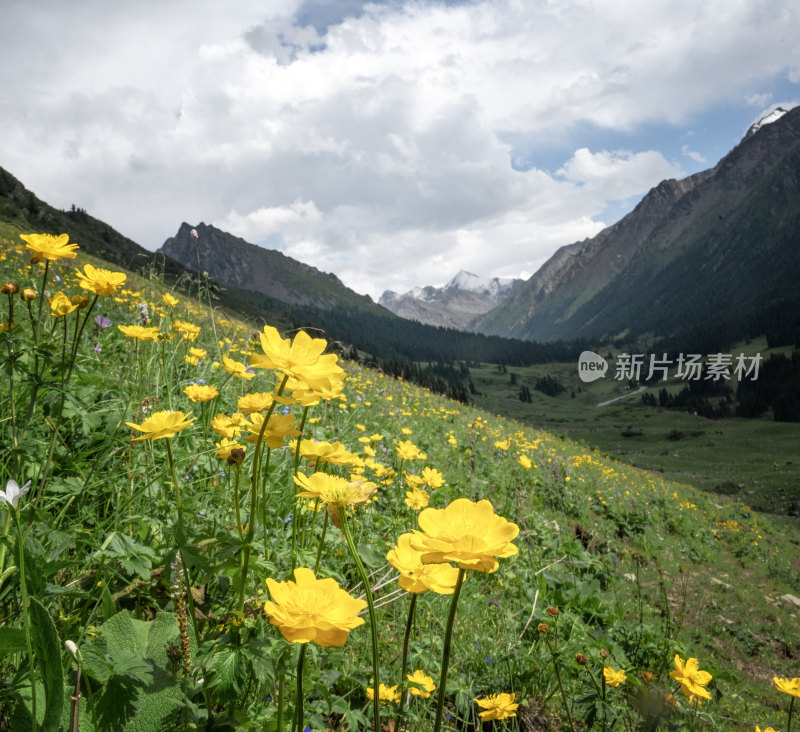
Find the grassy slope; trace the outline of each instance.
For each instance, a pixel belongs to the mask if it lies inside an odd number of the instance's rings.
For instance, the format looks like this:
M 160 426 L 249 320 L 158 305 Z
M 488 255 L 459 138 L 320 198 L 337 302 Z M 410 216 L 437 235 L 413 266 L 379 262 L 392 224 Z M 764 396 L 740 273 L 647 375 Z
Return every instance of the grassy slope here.
M 567 438 L 457 404 L 352 365 L 347 400 L 321 421 L 319 437 L 336 437 L 355 450 L 360 435 L 383 432 L 390 462 L 392 443 L 405 438 L 399 429 L 404 426 L 449 483 L 433 496 L 432 506 L 457 496 L 491 497 L 500 512 L 519 523 L 526 538 L 520 558 L 504 561 L 497 575 L 476 578 L 460 606 L 452 684 L 471 693 L 493 691 L 541 648 L 531 628 L 546 618 L 543 611 L 549 603 L 562 605 L 565 658 L 603 646 L 618 650 L 623 627 L 659 628 L 666 615 L 682 621 L 673 649 L 701 658 L 701 666 L 712 670 L 723 695 L 719 705 L 711 706 L 718 729 L 744 730 L 776 721 L 786 699 L 769 688 L 772 676 L 795 676 L 799 641 L 796 609 L 778 598 L 787 592 L 800 595 L 800 576 L 796 562 L 800 534 L 795 524 L 755 514 L 743 506 L 610 460 Z M 550 400 L 533 391 L 538 402 L 518 414 L 541 428 L 573 429 L 589 442 L 582 412 L 612 395 L 615 384 L 606 380 L 575 396 Z M 539 607 L 527 629 L 536 570 L 566 556 L 574 559 L 541 575 Z M 614 407 L 603 412 L 607 434 L 612 435 L 616 424 L 628 424 L 632 410 Z M 478 390 L 491 390 L 482 379 L 509 381 L 488 369 L 473 376 Z M 582 562 L 593 566 L 603 585 L 594 585 L 575 569 Z M 655 452 L 656 436 L 682 422 L 661 421 L 652 425 L 651 449 Z M 376 532 L 370 540 L 381 553 L 391 545 L 391 534 Z M 553 687 L 554 680 L 543 671 L 534 678 L 536 690 Z M 403 613 L 392 608 L 394 616 L 385 631 L 391 633 L 402 627 Z M 518 454 L 530 455 L 536 466 L 527 471 L 516 462 Z M 592 598 L 597 598 L 614 631 L 599 620 Z M 350 658 L 365 652 L 366 639 L 354 639 Z M 422 635 L 418 660 L 434 658 Z M 783 456 L 793 455 L 788 435 L 776 430 L 777 439 L 785 439 Z M 429 629 L 441 625 L 441 609 L 428 615 Z M 574 539 L 578 525 L 586 538 L 586 551 Z M 569 689 L 577 688 L 579 676 L 572 669 L 568 675 Z M 380 512 L 372 512 L 369 526 L 380 527 Z M 569 481 L 554 478 L 554 469 L 566 471 Z M 549 705 L 557 712 L 558 700 L 552 696 Z M 667 420 L 664 415 L 641 420 Z
M 509 368 L 506 375 L 490 364 L 471 370 L 475 388 L 482 393 L 474 397 L 476 404 L 484 409 L 567 435 L 607 454 L 676 481 L 689 483 L 705 490 L 737 497 L 757 509 L 782 515 L 795 514 L 800 508 L 800 461 L 796 448 L 800 442 L 800 425 L 762 420 L 729 419 L 712 420 L 679 411 L 641 405 L 641 394 L 633 394 L 611 375 L 586 385 L 579 380 L 576 363 L 539 365 L 526 368 Z M 533 389 L 534 380 L 548 375 L 558 378 L 567 390 L 554 398 Z M 732 348 L 731 352 L 760 353 L 766 360 L 771 352 L 761 340 L 745 346 Z M 656 395 L 661 387 L 677 392 L 685 383 L 651 381 L 648 389 Z M 519 402 L 518 393 L 524 383 L 531 389 L 533 403 Z M 602 407 L 597 404 L 622 396 L 618 401 Z M 681 440 L 669 439 L 670 433 L 682 433 Z M 516 374 L 517 384 L 511 385 L 511 373 Z

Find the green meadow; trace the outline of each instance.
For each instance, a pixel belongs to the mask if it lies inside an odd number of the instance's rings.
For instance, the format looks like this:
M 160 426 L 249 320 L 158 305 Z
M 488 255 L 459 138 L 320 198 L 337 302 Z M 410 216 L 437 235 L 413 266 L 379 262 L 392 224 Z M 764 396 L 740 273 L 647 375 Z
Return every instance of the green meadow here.
M 660 388 L 676 394 L 688 382 L 674 379 L 646 382 L 644 392 L 632 390 L 609 370 L 605 378 L 589 383 L 580 382 L 576 363 L 558 363 L 518 368 L 509 366 L 504 374 L 495 364 L 470 369 L 472 380 L 479 394 L 473 396 L 475 404 L 490 412 L 503 415 L 571 438 L 614 458 L 709 492 L 735 497 L 757 510 L 795 518 L 800 514 L 800 426 L 796 423 L 737 418 L 711 419 L 684 411 L 644 405 L 641 397 L 647 392 L 657 399 Z M 731 348 L 731 353 L 760 354 L 765 359 L 775 352 L 786 353 L 786 348 L 768 349 L 763 339 Z M 536 380 L 548 377 L 559 380 L 566 390 L 551 397 L 534 389 Z M 519 401 L 519 391 L 526 384 L 531 394 L 531 403 Z
M 637 395 L 597 408 L 622 393 L 613 379 L 580 386 L 574 364 L 501 371 L 491 364 L 472 369 L 476 404 L 469 407 L 323 352 L 324 342 L 220 314 L 200 285 L 197 300 L 169 291 L 158 277 L 91 270 L 104 264 L 84 256 L 35 261 L 16 229 L 0 230 L 0 489 L 0 730 L 443 730 L 721 730 L 788 729 L 799 692 L 800 535 L 796 521 L 784 515 L 797 490 L 796 426 L 734 419 L 718 423 L 636 404 Z M 543 375 L 558 377 L 568 390 L 553 398 L 533 390 L 530 404 L 517 399 L 521 384 Z

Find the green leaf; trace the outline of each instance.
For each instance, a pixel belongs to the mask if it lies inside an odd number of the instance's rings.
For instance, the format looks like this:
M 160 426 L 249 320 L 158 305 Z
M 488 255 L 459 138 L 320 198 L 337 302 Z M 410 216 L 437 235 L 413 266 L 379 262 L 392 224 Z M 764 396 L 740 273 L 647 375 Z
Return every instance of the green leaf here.
M 115 675 L 125 675 L 137 680 L 145 684 L 150 684 L 153 679 L 153 674 L 152 665 L 143 658 L 132 651 L 127 649 L 118 649 L 111 652 L 108 656 L 112 670 Z
M 372 569 L 378 569 L 386 564 L 385 553 L 382 553 L 366 543 L 362 543 L 357 546 L 358 553 L 365 565 Z
M 62 708 L 64 701 L 64 684 L 59 639 L 55 626 L 47 611 L 35 598 L 31 598 L 29 607 L 32 641 L 45 691 L 45 701 L 44 716 L 41 728 L 43 732 L 58 731 Z
M 5 626 L 0 628 L 0 656 L 18 652 L 23 652 L 27 649 L 25 638 L 24 629 Z
M 105 621 L 112 617 L 115 613 L 116 609 L 114 601 L 107 584 L 103 584 L 101 595 L 102 613 L 103 620 Z

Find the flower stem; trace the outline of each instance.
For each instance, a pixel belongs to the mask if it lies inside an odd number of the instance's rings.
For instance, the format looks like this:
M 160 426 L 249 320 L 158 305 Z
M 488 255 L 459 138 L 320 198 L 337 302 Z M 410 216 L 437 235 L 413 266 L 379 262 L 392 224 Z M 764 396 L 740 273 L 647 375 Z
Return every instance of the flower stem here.
M 564 704 L 565 709 L 570 728 L 574 732 L 574 727 L 567 698 L 564 689 L 556 656 L 551 644 L 547 636 L 545 636 L 545 641 L 550 651 L 559 687 Z M 605 700 L 605 681 L 603 676 L 603 700 Z
M 269 420 L 273 413 L 277 402 L 273 401 L 264 418 L 256 443 L 252 465 L 251 486 L 251 507 L 248 530 L 245 545 L 243 550 L 241 580 L 239 596 L 239 612 L 243 614 L 244 610 L 247 578 L 253 536 L 255 528 L 255 521 L 257 509 L 257 500 L 259 488 L 260 460 L 263 441 Z M 281 395 L 289 377 L 285 375 L 276 392 L 276 396 Z
M 322 534 L 320 540 L 316 557 L 314 571 L 315 575 L 317 574 L 319 566 L 328 524 L 328 519 L 329 517 L 326 509 L 323 523 Z
M 446 686 L 451 645 L 452 631 L 454 623 L 457 603 L 464 580 L 466 572 L 464 568 L 459 568 L 459 572 L 451 601 L 447 622 L 443 646 L 442 663 L 440 674 L 439 689 L 434 732 L 440 732 L 442 722 L 446 692 Z
M 296 713 L 295 721 L 292 728 L 298 732 L 302 732 L 303 728 L 304 707 L 303 690 L 303 670 L 304 660 L 307 643 L 302 643 L 300 649 L 297 668 L 297 690 Z
M 791 732 L 791 725 L 793 708 L 794 700 L 795 696 L 792 696 L 790 703 L 789 711 L 788 713 L 787 732 Z
M 402 720 L 406 694 L 405 692 L 407 668 L 409 641 L 414 618 L 415 609 L 418 593 L 412 593 L 404 637 L 402 654 L 401 673 L 399 685 L 400 697 L 397 716 L 396 729 L 399 732 L 402 728 Z
M 378 651 L 377 620 L 375 614 L 374 602 L 367 573 L 359 556 L 351 533 L 344 507 L 339 507 L 339 517 L 348 547 L 356 565 L 358 573 L 363 584 L 369 612 L 372 646 L 373 682 L 374 696 L 373 700 L 374 720 L 374 732 L 380 732 L 380 693 Z

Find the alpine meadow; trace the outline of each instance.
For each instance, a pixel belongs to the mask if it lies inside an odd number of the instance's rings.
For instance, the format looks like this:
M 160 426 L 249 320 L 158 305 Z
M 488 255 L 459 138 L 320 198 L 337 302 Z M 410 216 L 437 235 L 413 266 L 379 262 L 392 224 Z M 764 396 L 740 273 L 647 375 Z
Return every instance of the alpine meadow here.
M 0 227 L 1 492 L 0 497 L 0 730 L 435 730 L 739 730 L 791 728 L 798 679 L 798 522 L 618 461 L 584 443 L 464 404 L 351 359 L 359 354 L 317 331 L 260 321 L 221 307 L 206 276 L 174 278 L 152 265 L 136 273 L 88 254 L 69 232 L 43 233 L 11 222 Z

